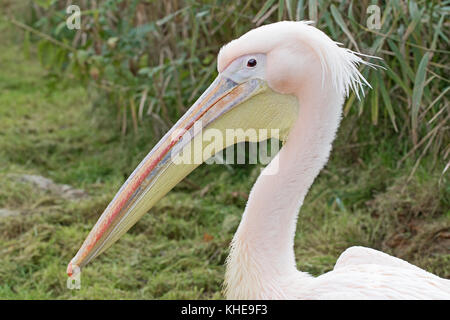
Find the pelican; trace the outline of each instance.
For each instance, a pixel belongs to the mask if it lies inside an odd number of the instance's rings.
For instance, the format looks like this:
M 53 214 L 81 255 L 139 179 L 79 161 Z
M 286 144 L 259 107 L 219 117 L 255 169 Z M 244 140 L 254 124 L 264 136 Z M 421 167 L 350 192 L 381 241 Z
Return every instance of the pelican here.
M 222 131 L 232 128 L 278 129 L 284 146 L 262 171 L 252 189 L 239 226 L 233 238 L 226 268 L 224 292 L 228 299 L 450 299 L 450 282 L 397 258 L 369 248 L 351 247 L 343 252 L 332 271 L 316 277 L 297 270 L 294 252 L 294 238 L 299 211 L 308 190 L 328 159 L 341 117 L 343 103 L 350 90 L 358 92 L 364 84 L 368 84 L 358 70 L 359 64 L 368 64 L 360 55 L 342 47 L 308 22 L 283 21 L 259 27 L 250 31 L 222 47 L 218 55 L 218 77 L 186 113 L 147 155 L 123 185 L 105 210 L 68 266 L 67 273 L 72 276 L 116 241 L 180 181 L 217 150 L 203 153 L 207 145 L 204 138 L 206 128 Z M 193 158 L 200 154 L 202 161 L 176 163 L 176 156 L 188 150 L 193 150 Z M 243 136 L 236 139 L 233 143 L 252 139 Z M 194 126 L 199 126 L 205 130 L 195 133 Z M 270 137 L 257 135 L 256 142 Z

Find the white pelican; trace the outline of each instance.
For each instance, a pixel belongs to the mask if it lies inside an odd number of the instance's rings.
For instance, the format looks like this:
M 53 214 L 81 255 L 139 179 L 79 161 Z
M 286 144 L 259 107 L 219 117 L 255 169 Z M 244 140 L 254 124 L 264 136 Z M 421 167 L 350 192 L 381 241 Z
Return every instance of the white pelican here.
M 297 270 L 294 255 L 294 238 L 297 217 L 307 191 L 327 161 L 341 116 L 344 99 L 350 90 L 358 91 L 365 81 L 356 66 L 365 62 L 352 51 L 340 47 L 321 31 L 305 22 L 279 22 L 254 29 L 224 46 L 218 54 L 218 77 L 187 112 L 148 154 L 120 189 L 106 209 L 68 266 L 69 276 L 108 248 L 146 213 L 151 207 L 199 164 L 176 164 L 173 157 L 200 142 L 200 150 L 194 148 L 194 156 L 206 148 L 201 133 L 193 132 L 194 123 L 200 123 L 203 129 L 214 128 L 223 131 L 228 128 L 278 128 L 285 143 L 275 158 L 262 172 L 251 191 L 245 211 L 232 243 L 225 278 L 225 295 L 231 299 L 450 299 L 450 282 L 399 259 L 369 248 L 353 247 L 346 250 L 339 258 L 333 270 L 318 277 Z M 275 174 L 263 174 L 273 168 L 276 159 L 279 171 Z M 213 154 L 207 153 L 202 160 Z M 257 140 L 268 139 L 260 136 Z

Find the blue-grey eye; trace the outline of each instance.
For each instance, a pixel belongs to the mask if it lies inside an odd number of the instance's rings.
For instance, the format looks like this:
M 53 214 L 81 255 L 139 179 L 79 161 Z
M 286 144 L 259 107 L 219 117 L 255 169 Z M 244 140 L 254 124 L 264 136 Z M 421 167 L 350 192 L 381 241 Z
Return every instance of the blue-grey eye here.
M 252 59 L 254 58 L 250 59 L 249 59 L 247 63 L 247 67 L 254 67 L 258 64 L 257 63 L 256 59 Z

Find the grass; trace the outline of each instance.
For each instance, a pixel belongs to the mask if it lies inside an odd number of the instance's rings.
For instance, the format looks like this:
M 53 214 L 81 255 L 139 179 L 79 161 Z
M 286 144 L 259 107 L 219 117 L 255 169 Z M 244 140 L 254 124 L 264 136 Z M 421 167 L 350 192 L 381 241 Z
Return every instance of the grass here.
M 228 246 L 245 206 L 247 195 L 260 170 L 256 166 L 201 166 L 163 199 L 117 243 L 83 270 L 81 290 L 67 290 L 66 285 L 66 266 L 116 191 L 155 142 L 144 126 L 135 134 L 121 135 L 116 117 L 91 102 L 97 100 L 76 83 L 51 90 L 47 88 L 46 72 L 38 62 L 33 51 L 27 58 L 18 43 L 12 39 L 13 31 L 3 23 L 0 27 L 0 59 L 2 66 L 0 77 L 0 208 L 20 211 L 22 215 L 0 218 L 0 299 L 220 299 Z M 424 157 L 414 175 L 409 179 L 414 162 L 408 159 L 397 169 L 397 160 L 401 157 L 394 140 L 369 129 L 355 141 L 352 134 L 359 128 L 364 128 L 364 118 L 346 117 L 329 163 L 317 179 L 307 197 L 299 218 L 295 250 L 299 269 L 318 275 L 331 270 L 342 250 L 353 245 L 362 245 L 379 249 L 404 259 L 442 277 L 450 278 L 450 188 L 447 177 L 441 177 L 442 168 L 430 157 Z M 73 202 L 36 189 L 13 178 L 10 173 L 38 174 L 87 191 L 89 198 Z

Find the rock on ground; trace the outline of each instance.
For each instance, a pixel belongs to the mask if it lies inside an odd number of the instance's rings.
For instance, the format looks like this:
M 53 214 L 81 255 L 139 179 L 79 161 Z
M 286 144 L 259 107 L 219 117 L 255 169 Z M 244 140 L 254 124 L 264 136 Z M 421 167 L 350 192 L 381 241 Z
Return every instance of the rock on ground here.
M 88 197 L 87 193 L 83 190 L 74 188 L 69 185 L 63 184 L 57 184 L 52 180 L 48 178 L 41 176 L 37 175 L 19 174 L 21 175 L 11 175 L 18 180 L 25 183 L 30 183 L 40 189 L 44 191 L 48 191 L 61 197 L 68 200 L 75 200 L 84 198 Z

